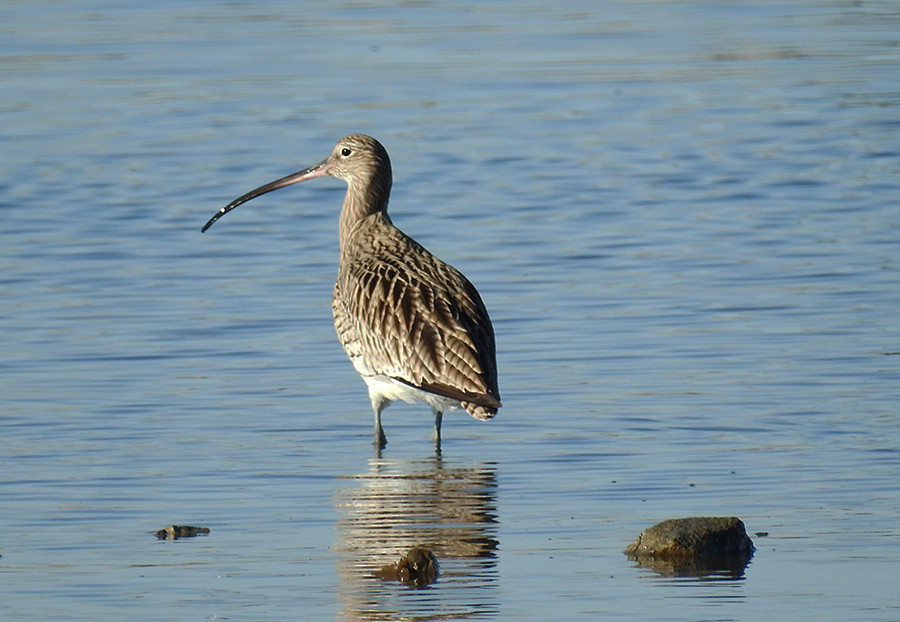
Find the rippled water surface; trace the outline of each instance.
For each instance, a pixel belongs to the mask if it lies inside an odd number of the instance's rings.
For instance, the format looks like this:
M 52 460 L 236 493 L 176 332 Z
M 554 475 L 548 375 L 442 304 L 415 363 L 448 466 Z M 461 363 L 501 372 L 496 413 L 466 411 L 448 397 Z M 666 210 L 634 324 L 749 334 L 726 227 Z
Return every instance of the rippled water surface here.
M 460 3 L 422 2 L 105 3 L 8 1 L 0 13 L 0 618 L 12 620 L 452 620 L 896 620 L 900 615 L 900 208 L 900 6 L 886 1 Z M 392 154 L 395 183 L 391 211 L 395 223 L 466 274 L 479 288 L 495 322 L 503 409 L 487 424 L 454 411 L 445 416 L 443 454 L 433 455 L 428 407 L 397 404 L 384 412 L 388 449 L 374 458 L 367 393 L 334 338 L 329 300 L 337 263 L 337 216 L 345 186 L 335 179 L 315 180 L 254 200 L 200 235 L 200 227 L 220 206 L 258 185 L 319 161 L 351 130 L 375 135 Z M 693 574 L 639 566 L 621 553 L 640 531 L 663 519 L 698 515 L 740 516 L 758 548 L 749 566 L 735 573 Z M 374 577 L 414 544 L 432 547 L 443 571 L 437 583 L 421 590 Z M 158 541 L 151 532 L 173 523 L 210 527 L 208 537 Z

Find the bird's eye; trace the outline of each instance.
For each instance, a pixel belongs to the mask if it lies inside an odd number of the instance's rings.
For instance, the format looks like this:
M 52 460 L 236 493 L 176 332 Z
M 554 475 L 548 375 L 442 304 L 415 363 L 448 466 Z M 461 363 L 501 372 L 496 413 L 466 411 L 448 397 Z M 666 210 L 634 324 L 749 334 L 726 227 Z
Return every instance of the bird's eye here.
M 348 157 L 352 153 L 351 149 L 345 147 L 345 148 L 342 149 L 341 154 L 344 157 Z

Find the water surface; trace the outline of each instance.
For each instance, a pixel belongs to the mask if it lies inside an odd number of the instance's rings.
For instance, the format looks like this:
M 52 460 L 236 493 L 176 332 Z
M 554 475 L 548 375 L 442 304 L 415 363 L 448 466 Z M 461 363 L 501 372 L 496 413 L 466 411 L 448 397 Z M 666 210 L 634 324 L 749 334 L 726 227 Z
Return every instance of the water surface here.
M 0 617 L 19 620 L 367 619 L 896 620 L 900 529 L 900 281 L 898 28 L 900 11 L 893 2 L 755 2 L 527 3 L 265 3 L 121 5 L 74 0 L 7 4 L 0 22 L 0 344 L 0 526 Z M 395 186 L 390 210 L 396 224 L 468 275 L 480 290 L 495 322 L 503 410 L 489 424 L 448 412 L 441 457 L 431 451 L 429 410 L 401 404 L 384 411 L 388 450 L 375 459 L 366 391 L 335 340 L 330 315 L 342 182 L 318 179 L 250 202 L 201 235 L 200 227 L 219 207 L 255 186 L 320 161 L 340 136 L 353 130 L 375 135 L 392 153 Z M 742 575 L 674 576 L 639 567 L 621 552 L 640 531 L 664 518 L 732 514 L 743 518 L 758 550 Z M 373 579 L 372 572 L 422 542 L 435 548 L 444 574 L 432 587 L 417 590 Z M 207 537 L 159 542 L 151 532 L 171 524 L 206 525 Z

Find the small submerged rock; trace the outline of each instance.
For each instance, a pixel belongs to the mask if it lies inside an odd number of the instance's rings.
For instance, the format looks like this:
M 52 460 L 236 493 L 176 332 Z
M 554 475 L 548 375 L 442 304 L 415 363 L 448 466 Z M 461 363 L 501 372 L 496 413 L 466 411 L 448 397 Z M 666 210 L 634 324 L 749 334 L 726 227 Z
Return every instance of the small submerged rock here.
M 205 535 L 210 533 L 210 529 L 205 527 L 185 526 L 179 526 L 173 525 L 156 531 L 155 534 L 159 539 L 177 539 L 185 537 L 194 537 L 200 535 Z
M 424 547 L 417 546 L 410 549 L 398 562 L 386 566 L 375 572 L 376 576 L 382 579 L 399 581 L 414 587 L 426 587 L 435 581 L 439 574 L 439 565 L 436 558 L 431 550 Z
M 635 541 L 625 549 L 625 553 L 632 559 L 663 574 L 688 575 L 703 575 L 721 571 L 740 577 L 755 550 L 742 521 L 736 517 L 690 517 L 665 520 L 642 532 Z

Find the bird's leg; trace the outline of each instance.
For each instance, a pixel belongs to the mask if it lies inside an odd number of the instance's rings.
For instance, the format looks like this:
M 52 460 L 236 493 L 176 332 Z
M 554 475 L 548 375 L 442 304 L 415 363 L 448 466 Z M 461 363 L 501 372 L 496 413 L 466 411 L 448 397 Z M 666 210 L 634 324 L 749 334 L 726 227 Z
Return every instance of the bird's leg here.
M 442 421 L 443 411 L 438 409 L 433 409 L 435 420 L 435 424 L 433 433 L 431 439 L 435 444 L 436 449 L 440 452 L 441 438 L 441 427 Z
M 387 403 L 387 401 L 382 398 L 372 398 L 372 404 L 374 415 L 374 444 L 378 453 L 379 451 L 385 447 L 387 443 L 386 436 L 383 430 L 381 422 L 381 412 Z

